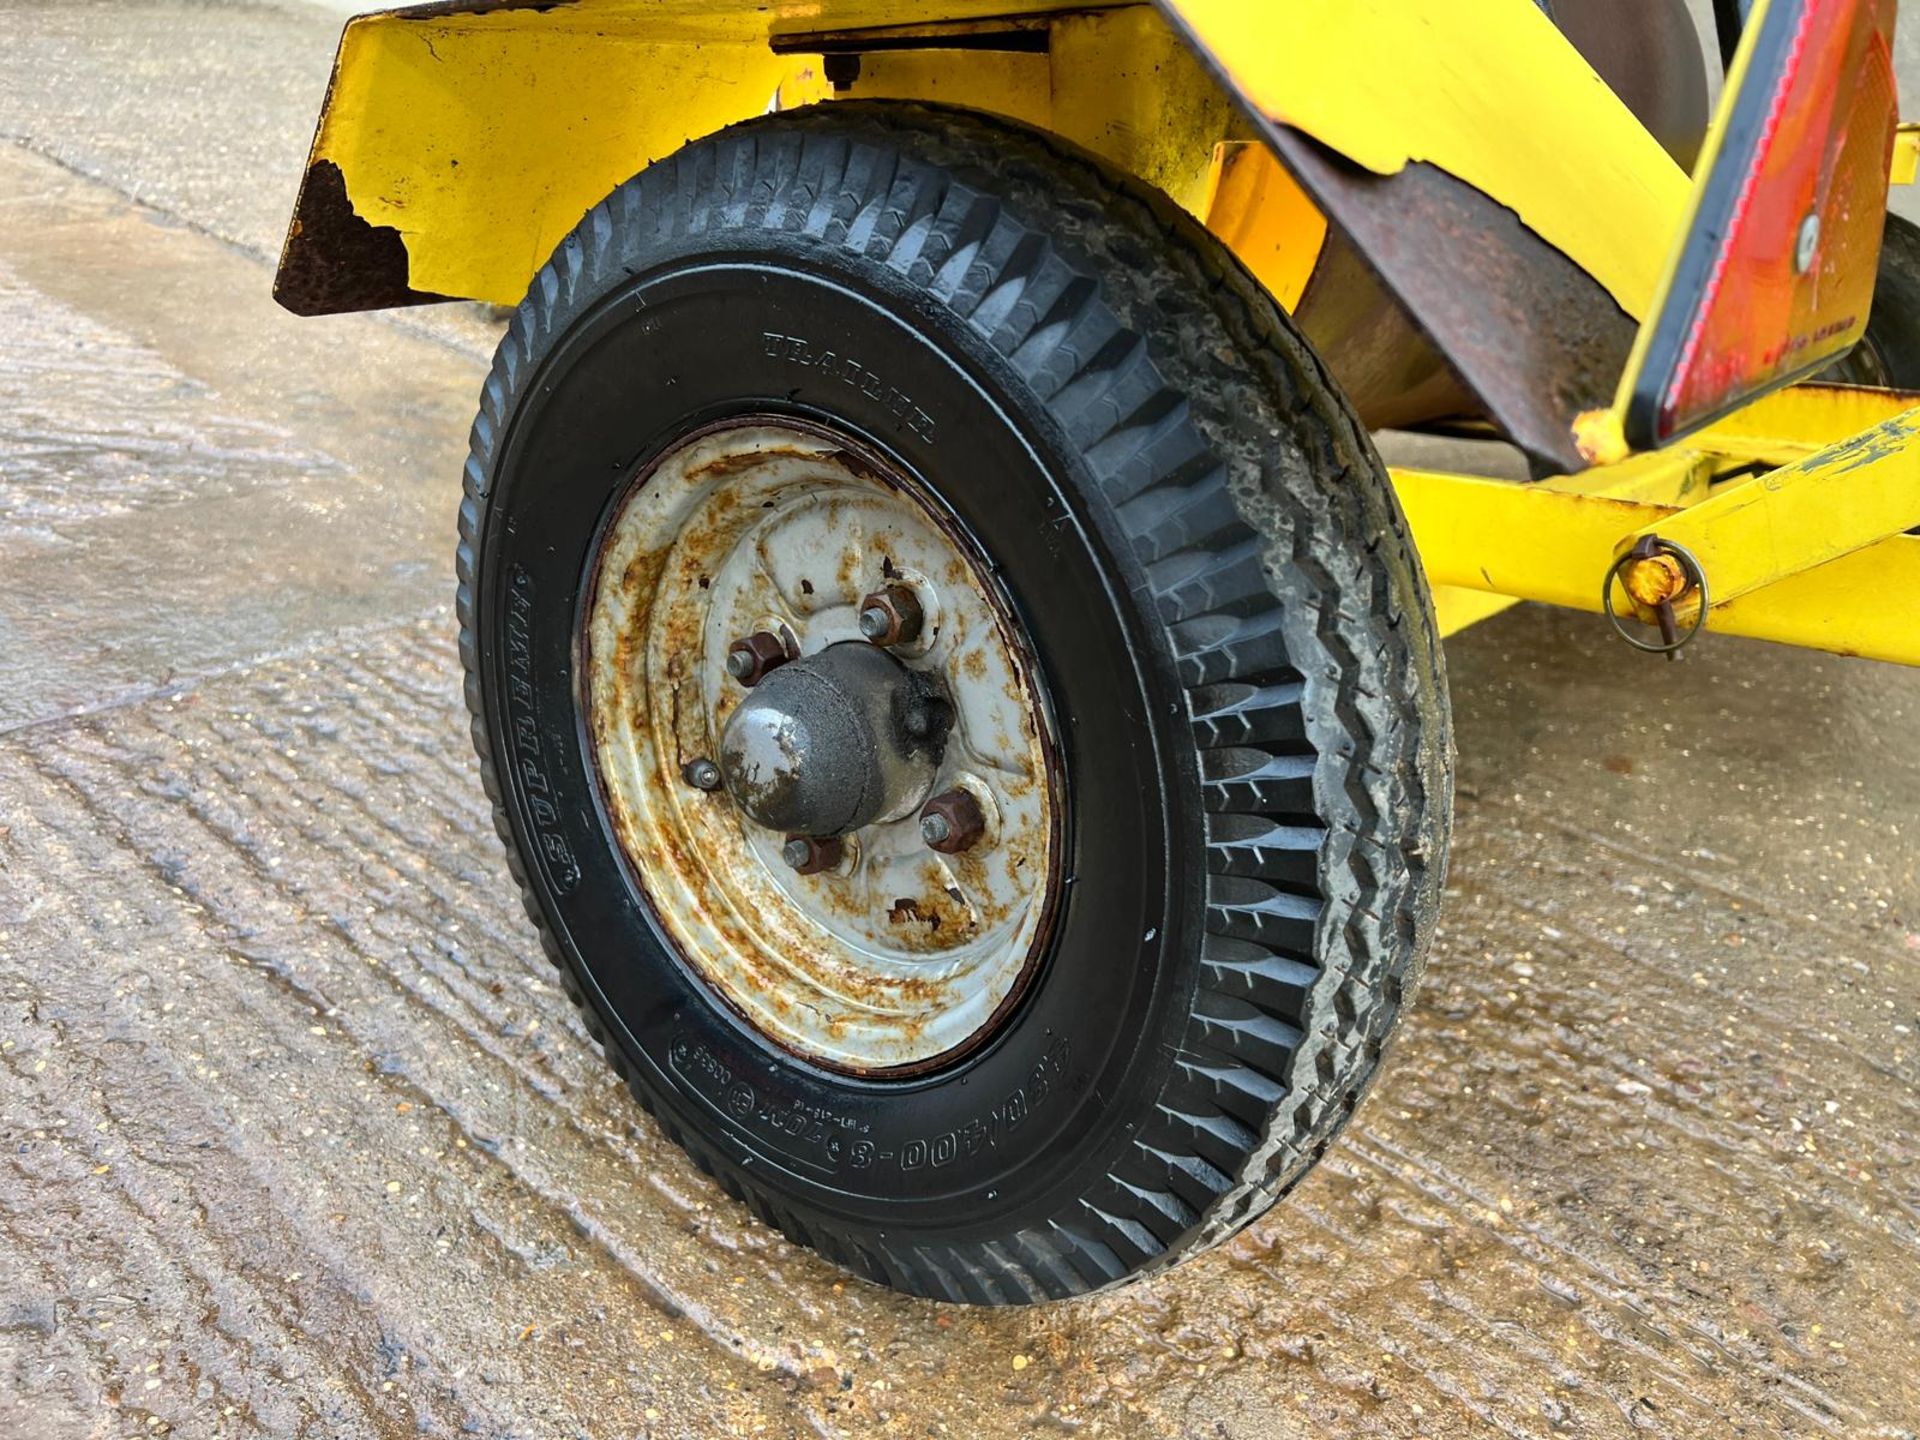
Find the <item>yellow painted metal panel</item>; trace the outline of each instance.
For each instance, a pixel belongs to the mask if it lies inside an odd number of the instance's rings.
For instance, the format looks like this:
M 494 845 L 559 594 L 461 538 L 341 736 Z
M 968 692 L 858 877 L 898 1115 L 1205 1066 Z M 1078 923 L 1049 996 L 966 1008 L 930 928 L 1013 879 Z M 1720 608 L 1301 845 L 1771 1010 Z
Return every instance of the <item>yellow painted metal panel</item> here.
M 1019 1 L 1020 16 L 1051 15 L 1051 55 L 938 49 L 869 53 L 856 84 L 838 92 L 826 84 L 816 55 L 773 53 L 778 38 L 841 30 L 993 22 L 1010 8 L 998 0 L 944 0 L 935 6 L 896 0 L 778 0 L 765 4 L 716 4 L 703 0 L 580 0 L 568 5 L 450 14 L 436 10 L 378 13 L 348 23 L 311 160 L 337 165 L 354 215 L 397 232 L 406 247 L 407 287 L 426 294 L 516 303 L 537 267 L 586 211 L 626 179 L 689 140 L 766 111 L 831 97 L 918 99 L 985 110 L 1051 129 L 1089 148 L 1197 212 L 1204 206 L 1213 147 L 1246 126 L 1229 97 L 1153 7 Z
M 1203 214 L 1214 147 L 1220 140 L 1244 132 L 1245 126 L 1232 101 L 1180 36 L 1149 6 L 1133 7 L 1064 17 L 1052 26 L 1053 105 L 1050 128 L 1164 193 L 1192 214 Z
M 840 91 L 825 85 L 811 59 L 782 90 L 782 108 L 823 99 L 905 99 L 982 110 L 1046 129 L 1084 147 L 1164 193 L 1196 215 L 1204 217 L 1212 191 L 1213 161 L 1222 137 L 1246 128 L 1232 101 L 1164 19 L 1148 5 L 1055 16 L 1049 24 L 1049 53 L 1011 53 L 959 48 L 868 52 L 857 79 Z
M 655 42 L 617 26 L 584 42 L 579 34 L 524 23 L 534 12 L 500 11 L 427 22 L 384 15 L 352 21 L 343 35 L 332 92 L 313 155 L 340 166 L 354 211 L 370 224 L 396 228 L 406 244 L 413 290 L 516 304 L 533 273 L 581 216 L 625 178 L 694 137 L 762 111 L 795 61 L 758 46 Z M 644 81 L 650 75 L 670 77 L 671 95 Z
M 1051 68 L 1048 55 L 1033 53 L 998 53 L 976 50 L 916 49 L 865 54 L 858 79 L 840 92 L 821 85 L 813 95 L 783 90 L 782 108 L 816 99 L 854 99 L 905 98 L 982 110 L 1043 128 L 1049 124 L 1053 109 Z M 818 64 L 810 60 L 806 66 L 810 73 Z
M 1260 141 L 1224 142 L 1216 147 L 1203 214 L 1208 229 L 1230 247 L 1282 307 L 1291 311 L 1298 303 L 1323 248 L 1328 228 L 1326 219 L 1270 149 Z
M 1253 105 L 1377 173 L 1394 173 L 1415 160 L 1437 165 L 1513 209 L 1528 226 L 1591 273 L 1635 319 L 1648 313 L 1667 248 L 1687 204 L 1688 178 L 1531 0 L 1164 0 Z
M 1151 6 L 1061 15 L 1051 22 L 1048 54 L 959 49 L 876 51 L 863 56 L 860 76 L 843 90 L 831 91 L 813 76 L 814 61 L 782 93 L 783 105 L 817 99 L 911 99 L 986 111 L 1052 131 L 1161 191 L 1195 215 L 1204 217 L 1212 187 L 1213 159 L 1222 137 L 1246 128 L 1233 103 L 1184 42 Z

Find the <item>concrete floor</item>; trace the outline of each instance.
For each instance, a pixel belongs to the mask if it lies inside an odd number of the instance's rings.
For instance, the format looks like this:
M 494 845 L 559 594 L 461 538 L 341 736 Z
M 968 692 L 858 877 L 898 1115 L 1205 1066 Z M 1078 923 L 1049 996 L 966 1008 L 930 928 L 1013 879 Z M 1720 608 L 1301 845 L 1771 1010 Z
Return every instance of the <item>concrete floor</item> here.
M 1707 636 L 1678 667 L 1636 658 L 1587 617 L 1517 609 L 1451 643 L 1461 780 L 1453 883 L 1426 986 L 1360 1119 L 1292 1199 L 1231 1244 L 1148 1285 L 1088 1303 L 1013 1314 L 938 1309 L 853 1283 L 747 1218 L 665 1143 L 609 1078 L 545 967 L 511 890 L 467 747 L 449 602 L 457 471 L 490 332 L 468 309 L 298 322 L 272 307 L 267 284 L 338 22 L 315 9 L 163 0 L 1 4 L 0 247 L 0 1295 L 0 1436 L 928 1436 L 1810 1436 L 1913 1437 L 1920 1427 L 1920 674 Z

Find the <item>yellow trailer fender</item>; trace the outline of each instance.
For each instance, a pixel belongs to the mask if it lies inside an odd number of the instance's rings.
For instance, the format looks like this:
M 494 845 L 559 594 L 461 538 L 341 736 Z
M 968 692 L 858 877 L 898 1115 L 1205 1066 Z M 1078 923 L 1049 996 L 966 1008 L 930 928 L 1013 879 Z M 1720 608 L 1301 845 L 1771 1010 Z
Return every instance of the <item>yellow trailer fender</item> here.
M 1608 396 L 1686 196 L 1681 170 L 1531 0 L 1164 0 L 1159 6 L 1062 0 L 804 0 L 751 3 L 644 0 L 509 4 L 430 5 L 360 17 L 347 25 L 275 291 L 288 308 L 312 314 L 462 297 L 511 304 L 578 217 L 624 179 L 693 138 L 775 107 L 834 97 L 910 99 L 988 110 L 1053 131 L 1160 189 L 1213 225 L 1296 315 L 1372 425 L 1457 415 L 1490 417 L 1548 469 L 1578 467 L 1566 422 Z

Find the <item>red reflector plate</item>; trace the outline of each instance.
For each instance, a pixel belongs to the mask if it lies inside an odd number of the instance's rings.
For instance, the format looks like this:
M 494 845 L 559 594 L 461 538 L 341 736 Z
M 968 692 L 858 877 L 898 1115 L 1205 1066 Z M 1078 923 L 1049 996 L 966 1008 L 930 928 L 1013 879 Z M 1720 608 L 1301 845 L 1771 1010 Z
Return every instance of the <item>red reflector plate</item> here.
M 1874 286 L 1897 117 L 1892 58 L 1896 0 L 1762 0 L 1753 9 L 1696 185 L 1691 219 L 1626 380 L 1625 435 L 1635 449 L 1656 448 L 1816 369 L 1852 347 L 1864 331 Z

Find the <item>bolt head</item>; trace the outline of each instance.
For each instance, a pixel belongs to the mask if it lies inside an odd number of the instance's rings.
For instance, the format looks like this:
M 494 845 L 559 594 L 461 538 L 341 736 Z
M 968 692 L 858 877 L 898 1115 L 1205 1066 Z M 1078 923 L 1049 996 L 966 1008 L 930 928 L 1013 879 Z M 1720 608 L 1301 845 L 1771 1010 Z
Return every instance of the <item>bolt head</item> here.
M 921 832 L 926 844 L 938 853 L 955 854 L 968 850 L 983 837 L 986 827 L 985 815 L 980 803 L 970 791 L 956 787 L 933 797 L 922 809 Z
M 725 665 L 728 674 L 742 685 L 750 688 L 758 684 L 769 673 L 793 658 L 783 638 L 768 631 L 758 631 L 733 642 L 728 649 Z
M 686 783 L 699 790 L 710 792 L 720 789 L 723 782 L 723 776 L 719 766 L 710 759 L 702 757 L 689 762 L 683 768 L 682 775 Z
M 861 601 L 858 623 L 861 634 L 872 644 L 885 647 L 910 643 L 918 637 L 924 624 L 924 613 L 918 598 L 911 586 L 895 583 L 869 594 Z
M 789 835 L 785 840 L 781 852 L 783 861 L 798 874 L 811 875 L 833 870 L 841 864 L 845 854 L 844 842 L 838 837 L 817 837 L 801 835 Z

